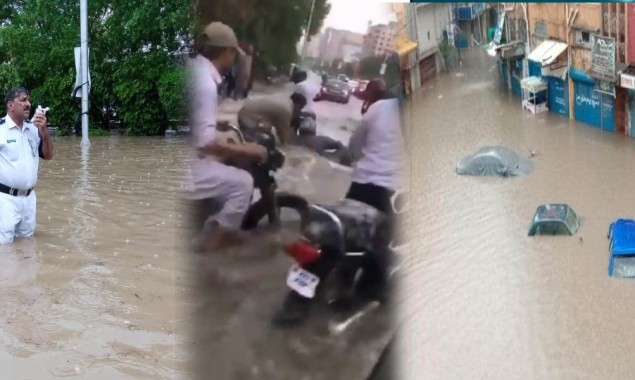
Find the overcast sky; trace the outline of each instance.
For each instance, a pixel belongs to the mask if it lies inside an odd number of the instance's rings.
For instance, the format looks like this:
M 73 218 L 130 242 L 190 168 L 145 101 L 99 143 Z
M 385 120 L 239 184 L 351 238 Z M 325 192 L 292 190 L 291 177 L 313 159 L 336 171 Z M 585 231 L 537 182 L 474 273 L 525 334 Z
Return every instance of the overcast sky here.
M 379 0 L 330 0 L 331 6 L 331 10 L 324 23 L 324 27 L 330 27 L 352 31 L 360 33 L 365 33 L 367 29 L 367 24 L 369 20 L 374 24 L 381 23 L 386 23 L 390 21 L 396 20 L 391 5 Z

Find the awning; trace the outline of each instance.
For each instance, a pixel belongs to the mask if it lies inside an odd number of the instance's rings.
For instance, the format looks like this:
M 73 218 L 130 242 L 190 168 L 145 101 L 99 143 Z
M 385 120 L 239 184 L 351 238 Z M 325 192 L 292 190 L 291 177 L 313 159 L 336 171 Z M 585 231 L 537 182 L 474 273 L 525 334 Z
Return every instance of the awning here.
M 399 55 L 402 56 L 409 53 L 417 48 L 417 43 L 410 40 L 401 40 L 397 42 L 397 48 L 396 50 Z
M 496 45 L 492 40 L 488 45 L 484 45 L 483 48 L 490 56 L 495 57 L 499 55 L 504 59 L 508 59 L 516 57 L 523 57 L 525 53 L 524 41 L 512 41 L 512 42 L 500 45 Z
M 553 63 L 568 47 L 566 43 L 555 41 L 549 40 L 545 40 L 535 49 L 528 55 L 528 60 L 536 62 L 541 63 L 542 66 L 547 66 Z

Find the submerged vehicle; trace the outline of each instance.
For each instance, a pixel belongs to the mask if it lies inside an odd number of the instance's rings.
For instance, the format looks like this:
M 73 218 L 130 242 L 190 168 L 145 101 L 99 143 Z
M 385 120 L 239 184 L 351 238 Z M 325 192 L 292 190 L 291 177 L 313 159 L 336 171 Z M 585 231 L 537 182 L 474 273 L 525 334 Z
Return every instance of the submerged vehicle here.
M 576 233 L 580 225 L 579 218 L 570 206 L 566 204 L 545 204 L 538 207 L 529 230 L 528 236 L 541 235 L 572 235 Z
M 513 176 L 519 176 L 529 173 L 533 168 L 533 162 L 520 156 L 515 152 L 507 148 L 500 146 L 489 146 L 480 149 L 475 153 L 460 160 L 456 168 L 456 173 L 460 175 L 483 176 L 500 176 L 504 177 Z
M 631 219 L 618 219 L 610 225 L 609 230 L 608 237 L 610 241 L 609 247 L 610 255 L 608 271 L 609 276 L 635 278 L 635 220 Z

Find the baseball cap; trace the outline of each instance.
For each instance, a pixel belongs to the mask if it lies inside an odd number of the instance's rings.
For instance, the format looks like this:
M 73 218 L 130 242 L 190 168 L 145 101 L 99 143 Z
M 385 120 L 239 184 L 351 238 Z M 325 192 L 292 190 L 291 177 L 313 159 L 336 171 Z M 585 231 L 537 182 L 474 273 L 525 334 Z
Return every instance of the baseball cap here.
M 237 50 L 239 54 L 244 55 L 245 53 L 239 45 L 236 35 L 232 28 L 221 22 L 212 22 L 204 28 L 203 34 L 206 38 L 206 44 L 210 46 L 233 48 Z

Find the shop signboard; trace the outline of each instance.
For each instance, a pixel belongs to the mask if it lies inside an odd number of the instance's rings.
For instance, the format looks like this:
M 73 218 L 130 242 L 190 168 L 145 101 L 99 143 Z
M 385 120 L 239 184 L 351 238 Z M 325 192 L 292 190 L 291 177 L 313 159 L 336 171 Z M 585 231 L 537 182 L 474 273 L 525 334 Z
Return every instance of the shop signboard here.
M 591 37 L 592 49 L 592 66 L 591 70 L 593 74 L 599 78 L 610 81 L 614 79 L 615 75 L 615 39 L 611 37 L 606 37 L 593 34 Z

